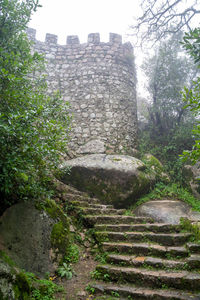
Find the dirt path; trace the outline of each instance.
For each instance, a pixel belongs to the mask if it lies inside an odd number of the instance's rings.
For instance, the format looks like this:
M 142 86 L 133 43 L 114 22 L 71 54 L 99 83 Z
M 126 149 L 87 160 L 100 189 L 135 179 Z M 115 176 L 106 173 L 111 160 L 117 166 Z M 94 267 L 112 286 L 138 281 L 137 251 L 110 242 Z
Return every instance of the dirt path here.
M 99 263 L 95 261 L 93 256 L 92 256 L 86 252 L 82 253 L 78 263 L 73 265 L 73 269 L 75 273 L 71 280 L 61 279 L 63 280 L 56 282 L 63 285 L 66 295 L 62 296 L 58 294 L 57 297 L 58 299 L 67 300 L 92 300 L 93 298 L 85 289 L 92 279 L 91 278 L 90 272 L 94 271 L 96 266 Z

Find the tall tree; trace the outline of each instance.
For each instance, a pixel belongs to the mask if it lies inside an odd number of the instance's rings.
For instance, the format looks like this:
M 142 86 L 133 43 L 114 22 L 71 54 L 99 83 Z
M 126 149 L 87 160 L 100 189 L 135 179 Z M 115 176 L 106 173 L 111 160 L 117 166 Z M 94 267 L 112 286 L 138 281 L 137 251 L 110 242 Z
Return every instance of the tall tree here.
M 191 25 L 195 20 L 198 22 L 200 11 L 200 4 L 199 0 L 145 0 L 141 0 L 141 9 L 142 13 L 136 20 L 135 24 L 131 27 L 133 31 L 133 35 L 136 35 L 142 44 L 145 40 L 156 40 L 158 41 L 170 33 L 176 33 L 182 30 L 189 31 L 193 25 Z
M 66 148 L 67 134 L 69 127 L 69 122 L 68 105 L 56 94 L 52 97 L 47 96 L 46 86 L 44 78 L 39 75 L 36 80 L 32 75 L 34 71 L 38 71 L 44 66 L 42 57 L 37 53 L 31 54 L 31 45 L 25 33 L 26 27 L 30 19 L 32 13 L 39 5 L 37 0 L 0 0 L 0 137 L 0 197 L 4 204 L 9 204 L 25 198 L 29 199 L 36 198 L 46 192 L 46 187 L 49 181 L 49 174 L 58 166 L 60 159 L 60 153 Z
M 148 107 L 148 123 L 139 132 L 140 141 L 139 142 L 141 152 L 150 152 L 160 159 L 165 165 L 174 180 L 181 182 L 182 179 L 181 174 L 182 163 L 179 159 L 179 156 L 184 149 L 190 150 L 194 141 L 192 130 L 195 119 L 194 118 L 189 110 L 184 109 L 185 104 L 182 100 L 181 92 L 185 84 L 186 84 L 190 87 L 197 70 L 193 63 L 181 50 L 179 41 L 180 37 L 178 33 L 178 36 L 173 36 L 161 43 L 156 49 L 153 55 L 145 60 L 143 67 L 147 77 L 147 87 L 149 92 Z
M 151 104 L 149 108 L 149 113 L 150 123 L 152 124 L 153 132 L 159 136 L 167 134 L 173 129 L 180 124 L 184 115 L 186 114 L 186 110 L 184 110 L 184 104 L 182 101 L 181 91 L 185 84 L 190 84 L 197 71 L 192 62 L 182 54 L 181 48 L 179 42 L 180 34 L 174 35 L 169 39 L 163 42 L 157 47 L 153 56 L 147 59 L 143 65 L 143 68 L 148 80 L 147 86 L 151 99 Z

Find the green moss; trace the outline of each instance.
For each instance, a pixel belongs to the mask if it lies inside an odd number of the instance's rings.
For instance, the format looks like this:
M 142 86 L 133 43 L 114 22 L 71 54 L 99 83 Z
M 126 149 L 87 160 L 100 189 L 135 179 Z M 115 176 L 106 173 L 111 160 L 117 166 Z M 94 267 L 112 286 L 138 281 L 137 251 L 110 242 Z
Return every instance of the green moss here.
M 163 170 L 164 172 L 163 167 L 159 160 L 152 155 L 148 154 L 146 154 L 145 156 L 144 154 L 143 160 L 145 164 L 151 167 L 153 166 L 157 169 L 163 172 Z
M 200 225 L 196 224 L 192 224 L 192 223 L 189 219 L 181 217 L 180 222 L 182 229 L 190 232 L 193 234 L 194 240 L 195 241 L 199 243 L 200 243 Z
M 151 175 L 154 175 L 156 181 L 162 181 L 168 183 L 170 182 L 168 175 L 166 174 L 163 166 L 157 158 L 150 154 L 145 154 L 142 159 L 146 167 L 146 168 L 145 172 Z
M 15 267 L 16 265 L 13 261 L 4 251 L 0 250 L 0 258 L 5 262 L 11 267 Z
M 116 161 L 121 161 L 121 159 L 119 158 L 114 158 L 111 160 L 115 162 Z
M 15 295 L 16 299 L 19 299 L 26 300 L 30 299 L 31 290 L 31 286 L 29 282 L 28 278 L 25 273 L 21 272 L 16 275 L 16 278 L 14 286 Z
M 60 253 L 62 257 L 60 261 L 61 264 L 65 256 L 67 256 L 68 250 L 70 247 L 71 242 L 70 227 L 70 221 L 67 215 L 62 209 L 54 200 L 46 199 L 45 201 L 36 203 L 35 205 L 37 209 L 42 210 L 44 210 L 56 223 L 53 225 L 51 233 L 51 244 L 54 249 L 56 252 L 57 257 Z
M 30 299 L 31 291 L 31 286 L 28 278 L 25 273 L 21 271 L 19 272 L 16 271 L 17 268 L 15 263 L 12 261 L 10 257 L 5 254 L 5 252 L 1 251 L 0 252 L 0 256 L 3 261 L 4 263 L 5 261 L 5 266 L 8 265 L 8 278 L 5 274 L 5 279 L 7 278 L 9 283 L 15 296 L 15 299 L 26 300 Z M 6 296 L 1 293 L 0 294 L 0 299 L 8 299 Z
M 70 236 L 69 228 L 66 228 L 62 222 L 62 221 L 59 222 L 53 225 L 52 231 L 51 234 L 51 243 L 54 248 L 59 250 L 59 254 L 60 253 L 64 255 L 67 255 L 67 251 L 70 245 L 70 240 L 69 236 Z
M 52 219 L 57 220 L 62 220 L 63 223 L 69 223 L 68 217 L 67 216 L 59 205 L 57 205 L 55 201 L 50 199 L 46 199 L 45 201 L 36 202 L 35 205 L 35 206 L 37 209 L 46 211 L 47 213 Z

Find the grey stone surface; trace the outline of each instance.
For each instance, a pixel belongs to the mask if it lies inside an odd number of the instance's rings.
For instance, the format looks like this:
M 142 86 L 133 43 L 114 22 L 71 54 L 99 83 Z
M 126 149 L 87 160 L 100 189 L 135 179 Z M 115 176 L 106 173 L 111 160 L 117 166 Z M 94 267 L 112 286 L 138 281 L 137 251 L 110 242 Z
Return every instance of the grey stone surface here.
M 0 299 L 2 300 L 7 299 L 14 300 L 15 298 L 14 287 L 15 277 L 15 273 L 13 269 L 4 261 L 0 258 Z
M 64 101 L 69 101 L 71 105 L 71 109 L 74 114 L 74 119 L 72 124 L 71 139 L 69 146 L 75 151 L 90 140 L 101 138 L 105 141 L 106 146 L 113 146 L 115 154 L 119 152 L 119 148 L 125 149 L 127 154 L 129 148 L 136 148 L 137 144 L 137 126 L 136 83 L 135 66 L 134 62 L 133 49 L 130 43 L 122 44 L 122 37 L 116 34 L 110 34 L 110 39 L 108 43 L 100 42 L 100 38 L 98 34 L 90 34 L 87 43 L 80 44 L 77 36 L 70 36 L 67 40 L 67 45 L 58 45 L 56 35 L 47 34 L 45 43 L 35 40 L 35 31 L 29 28 L 28 32 L 29 37 L 35 42 L 34 49 L 44 54 L 47 60 L 47 79 L 49 94 L 58 89 L 63 97 Z
M 137 207 L 134 212 L 137 216 L 146 216 L 151 217 L 157 221 L 162 223 L 162 222 L 174 224 L 178 224 L 180 220 L 181 217 L 186 217 L 194 220 L 200 220 L 200 213 L 194 212 L 192 210 L 190 206 L 184 202 L 179 200 L 171 200 L 165 199 L 167 200 L 155 200 L 149 201 Z
M 191 190 L 195 197 L 199 199 L 200 201 L 200 166 L 200 162 L 199 162 L 194 165 L 185 165 L 183 168 L 183 175 L 185 179 L 186 183 Z
M 97 196 L 106 203 L 111 203 L 118 207 L 127 205 L 136 201 L 136 197 L 148 191 L 155 179 L 155 175 L 144 172 L 146 168 L 143 162 L 136 158 L 123 155 L 116 155 L 94 154 L 92 155 L 88 155 L 67 161 L 60 167 L 63 169 L 71 167 L 70 174 L 66 172 L 62 179 L 63 183 L 70 183 L 82 191 L 86 191 L 93 195 Z
M 41 212 L 35 209 L 33 205 L 26 203 L 21 203 L 13 206 L 6 210 L 2 217 L 0 219 L 0 239 L 6 252 L 20 268 L 24 269 L 31 272 L 35 272 L 37 274 L 44 274 L 48 271 L 50 272 L 54 270 L 51 257 L 51 231 L 54 221 L 48 217 L 48 216 L 45 212 Z
M 105 153 L 105 143 L 103 141 L 96 139 L 97 140 L 93 140 L 88 142 L 79 148 L 77 152 L 79 154 L 88 154 Z

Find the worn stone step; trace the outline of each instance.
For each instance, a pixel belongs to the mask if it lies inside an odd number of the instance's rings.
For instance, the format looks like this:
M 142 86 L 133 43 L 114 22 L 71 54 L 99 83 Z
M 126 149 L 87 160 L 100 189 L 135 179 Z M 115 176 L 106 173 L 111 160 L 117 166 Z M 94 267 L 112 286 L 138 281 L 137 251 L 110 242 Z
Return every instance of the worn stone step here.
M 114 209 L 110 208 L 112 209 L 106 208 L 99 208 L 79 207 L 80 208 L 81 208 L 86 215 L 123 215 L 123 214 L 125 211 L 125 209 Z
M 69 185 L 63 183 L 59 181 L 57 181 L 57 183 L 55 184 L 57 184 L 59 189 L 64 192 L 65 195 L 69 194 L 73 194 L 80 195 L 88 196 L 88 194 L 86 192 L 80 191 L 73 187 Z
M 187 243 L 187 248 L 190 253 L 193 253 L 200 254 L 200 244 L 194 243 Z
M 167 234 L 148 232 L 117 232 L 101 231 L 95 233 L 97 237 L 101 237 L 101 239 L 106 238 L 110 241 L 115 241 L 138 242 L 142 242 L 146 241 L 158 243 L 162 245 L 171 246 L 178 246 L 182 245 L 187 242 L 192 237 L 192 233 L 171 233 Z
M 86 215 L 85 217 L 89 223 L 93 225 L 96 224 L 128 224 L 145 223 L 153 223 L 153 222 L 152 218 L 142 217 L 137 217 L 121 215 Z
M 109 205 L 97 204 L 90 203 L 83 201 L 70 201 L 71 204 L 75 206 L 82 207 L 94 208 L 107 209 L 113 209 L 113 205 Z
M 134 254 L 144 256 L 153 256 L 169 258 L 176 258 L 178 259 L 184 257 L 188 257 L 188 252 L 185 247 L 169 247 L 158 245 L 143 243 L 130 243 L 104 242 L 102 243 L 103 249 L 104 251 L 111 252 L 123 253 L 130 254 Z
M 187 262 L 191 269 L 200 269 L 200 255 L 192 254 L 187 258 Z
M 161 232 L 166 233 L 164 232 L 170 233 L 177 232 L 177 233 L 181 231 L 181 226 L 179 225 L 170 224 L 160 223 L 151 223 L 149 224 L 132 224 L 134 225 L 128 224 L 96 224 L 95 227 L 97 231 L 113 231 L 115 232 L 138 231 L 142 232 L 147 231 L 158 233 L 156 232 Z
M 98 265 L 96 268 L 97 272 L 101 272 L 102 276 L 106 274 L 107 278 L 114 281 L 122 280 L 136 284 L 138 284 L 155 288 L 161 288 L 164 286 L 169 288 L 173 288 L 185 290 L 195 291 L 200 290 L 200 274 L 196 272 L 192 273 L 187 271 L 169 271 L 161 270 L 157 271 L 153 270 L 148 270 L 129 267 L 124 267 L 108 265 Z
M 70 201 L 79 201 L 88 203 L 97 204 L 101 204 L 99 200 L 96 198 L 92 198 L 88 196 L 84 195 L 74 194 L 70 194 L 70 193 L 66 195 L 66 202 L 67 200 Z
M 129 266 L 146 268 L 163 269 L 178 270 L 176 269 L 184 270 L 188 270 L 191 268 L 189 260 L 191 258 L 188 258 L 180 260 L 171 260 L 160 258 L 148 256 L 125 255 L 116 254 L 108 254 L 106 260 L 108 263 L 123 266 Z M 193 265 L 198 265 L 199 261 L 199 259 L 194 257 L 193 261 Z
M 95 294 L 98 293 L 112 295 L 119 295 L 118 299 L 123 300 L 121 299 L 144 300 L 199 300 L 200 298 L 200 294 L 192 294 L 188 292 L 180 292 L 179 290 L 165 289 L 151 289 L 144 287 L 137 287 L 130 285 L 118 285 L 114 284 L 98 283 L 99 284 L 94 284 L 90 285 L 95 289 Z M 94 299 L 100 299 L 98 297 Z M 125 297 L 126 298 L 121 298 L 121 297 Z

